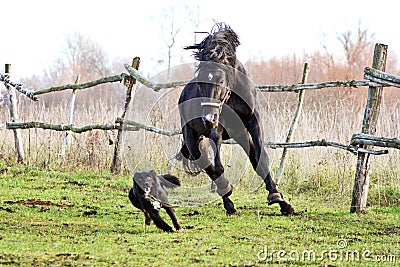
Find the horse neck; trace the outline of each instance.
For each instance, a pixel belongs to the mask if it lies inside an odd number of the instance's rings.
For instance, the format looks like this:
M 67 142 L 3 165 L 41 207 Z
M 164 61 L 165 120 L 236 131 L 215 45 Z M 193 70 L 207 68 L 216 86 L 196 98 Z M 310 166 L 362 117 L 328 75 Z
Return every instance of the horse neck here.
M 251 81 L 247 74 L 247 72 L 245 68 L 242 63 L 238 60 L 236 60 L 235 67 L 235 79 L 233 87 L 233 92 L 237 95 L 243 100 L 244 100 L 251 109 L 254 110 L 256 102 L 256 91 L 254 83 Z
M 247 71 L 243 65 L 239 60 L 236 60 L 234 68 L 236 69 L 234 70 L 240 71 L 242 73 L 247 76 Z

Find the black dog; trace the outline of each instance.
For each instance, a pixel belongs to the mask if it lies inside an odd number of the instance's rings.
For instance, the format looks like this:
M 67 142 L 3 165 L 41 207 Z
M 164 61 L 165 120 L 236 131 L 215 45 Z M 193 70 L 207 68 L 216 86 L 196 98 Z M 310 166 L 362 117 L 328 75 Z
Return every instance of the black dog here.
M 156 226 L 166 232 L 173 232 L 173 229 L 163 220 L 159 214 L 161 207 L 165 209 L 167 213 L 170 217 L 176 230 L 180 230 L 181 227 L 176 218 L 174 209 L 169 203 L 168 198 L 168 194 L 165 188 L 174 188 L 180 186 L 180 180 L 176 176 L 168 174 L 162 175 L 157 175 L 153 169 L 149 171 L 136 172 L 133 177 L 133 186 L 130 190 L 128 196 L 132 204 L 137 208 L 144 212 L 146 225 L 150 225 L 151 221 L 153 220 Z

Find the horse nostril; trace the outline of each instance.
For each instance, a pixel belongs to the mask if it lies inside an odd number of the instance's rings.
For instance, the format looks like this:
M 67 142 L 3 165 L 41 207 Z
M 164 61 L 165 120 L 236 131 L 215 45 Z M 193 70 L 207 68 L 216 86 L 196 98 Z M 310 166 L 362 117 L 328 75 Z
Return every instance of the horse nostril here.
M 212 122 L 214 121 L 214 116 L 211 114 L 207 114 L 204 118 L 205 121 Z
M 219 121 L 218 120 L 218 115 L 216 112 L 213 116 L 213 122 Z
M 218 123 L 218 114 L 208 114 L 204 116 L 203 115 L 202 120 L 204 125 L 208 128 L 213 128 L 217 127 Z

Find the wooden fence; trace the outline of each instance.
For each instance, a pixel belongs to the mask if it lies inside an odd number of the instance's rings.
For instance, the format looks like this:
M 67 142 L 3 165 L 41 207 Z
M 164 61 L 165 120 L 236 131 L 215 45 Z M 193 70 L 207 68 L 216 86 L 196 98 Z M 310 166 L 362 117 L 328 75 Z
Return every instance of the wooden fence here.
M 358 156 L 358 158 L 350 212 L 365 212 L 369 184 L 370 164 L 370 154 L 378 155 L 387 154 L 389 150 L 372 150 L 373 146 L 400 149 L 400 139 L 374 136 L 376 124 L 381 104 L 383 87 L 387 86 L 400 87 L 400 77 L 393 75 L 384 72 L 386 63 L 387 45 L 381 44 L 376 44 L 374 54 L 372 68 L 366 67 L 364 71 L 364 81 L 334 81 L 310 84 L 306 83 L 309 65 L 305 64 L 302 83 L 289 85 L 257 85 L 258 90 L 262 92 L 294 92 L 299 93 L 298 105 L 285 142 L 265 142 L 264 146 L 272 148 L 284 148 L 280 166 L 275 180 L 279 183 L 287 148 L 300 148 L 316 146 L 329 146 L 346 150 Z M 132 65 L 125 65 L 128 74 L 124 73 L 107 77 L 81 84 L 78 82 L 71 84 L 39 90 L 29 90 L 19 83 L 12 82 L 10 78 L 10 65 L 6 64 L 6 74 L 0 74 L 0 79 L 5 85 L 9 93 L 11 121 L 6 123 L 7 129 L 13 130 L 18 162 L 24 163 L 24 157 L 19 129 L 40 128 L 61 131 L 80 133 L 97 129 L 102 130 L 118 130 L 111 168 L 112 173 L 119 173 L 121 165 L 121 141 L 123 130 L 130 130 L 137 131 L 142 129 L 164 135 L 171 136 L 181 134 L 180 129 L 172 131 L 161 129 L 150 125 L 146 125 L 125 119 L 126 112 L 136 89 L 136 81 L 155 91 L 184 85 L 189 81 L 178 81 L 166 83 L 154 83 L 144 78 L 138 70 L 140 62 L 140 58 L 134 58 Z M 15 90 L 34 101 L 38 101 L 38 96 L 47 93 L 73 89 L 73 95 L 71 99 L 71 107 L 73 107 L 74 92 L 101 84 L 115 82 L 123 82 L 127 89 L 122 115 L 112 124 L 93 124 L 79 127 L 72 124 L 72 118 L 68 124 L 50 124 L 36 121 L 28 122 L 19 122 L 16 111 Z M 302 107 L 305 90 L 315 90 L 325 88 L 353 87 L 368 86 L 368 95 L 362 128 L 362 132 L 353 135 L 349 144 L 342 144 L 324 139 L 302 142 L 289 142 L 296 127 L 297 119 Z M 225 144 L 234 144 L 234 140 L 226 140 Z

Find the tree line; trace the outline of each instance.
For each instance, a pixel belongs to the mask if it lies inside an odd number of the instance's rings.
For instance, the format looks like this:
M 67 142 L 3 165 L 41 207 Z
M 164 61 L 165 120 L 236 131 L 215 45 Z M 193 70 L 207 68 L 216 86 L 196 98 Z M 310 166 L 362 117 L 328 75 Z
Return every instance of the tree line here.
M 326 42 L 321 42 L 321 49 L 307 54 L 299 55 L 293 54 L 280 57 L 275 57 L 264 59 L 244 61 L 250 77 L 257 84 L 282 84 L 299 83 L 304 62 L 308 62 L 311 68 L 308 80 L 310 82 L 363 79 L 363 70 L 366 66 L 370 66 L 375 42 L 374 35 L 360 25 L 356 31 L 348 30 L 336 35 L 340 49 L 334 52 L 329 50 Z M 82 82 L 96 79 L 106 76 L 124 72 L 123 65 L 130 62 L 130 58 L 110 58 L 99 43 L 94 40 L 79 33 L 75 33 L 66 38 L 62 57 L 58 58 L 39 75 L 24 78 L 22 82 L 29 87 L 36 88 L 46 88 L 51 86 L 72 83 L 78 73 Z M 120 101 L 124 94 L 123 87 L 113 84 L 100 87 L 100 92 L 112 101 Z M 160 64 L 164 64 L 165 69 L 171 68 L 172 47 L 179 33 L 179 28 L 175 28 L 171 38 L 174 42 L 165 42 L 166 53 L 156 61 Z M 388 58 L 387 71 L 394 74 L 398 74 L 399 70 L 397 56 L 392 54 Z M 52 102 L 66 96 L 62 94 L 52 94 L 42 98 L 46 101 Z M 98 97 L 99 91 L 89 91 L 81 94 L 88 96 L 77 101 L 87 101 L 93 93 Z M 347 90 L 345 94 L 354 93 L 355 90 Z

